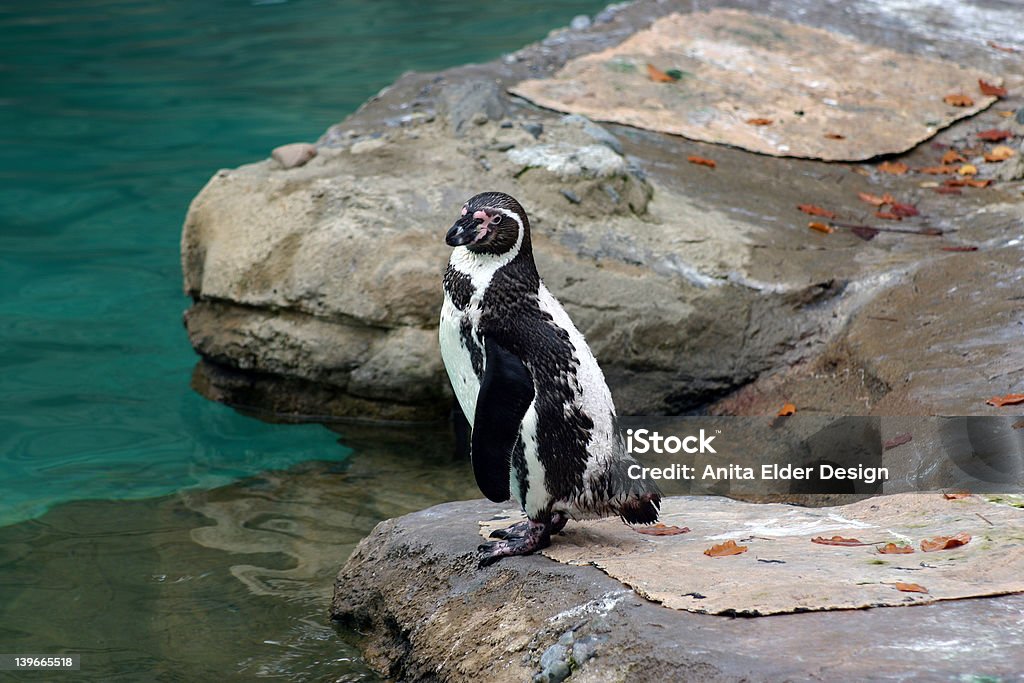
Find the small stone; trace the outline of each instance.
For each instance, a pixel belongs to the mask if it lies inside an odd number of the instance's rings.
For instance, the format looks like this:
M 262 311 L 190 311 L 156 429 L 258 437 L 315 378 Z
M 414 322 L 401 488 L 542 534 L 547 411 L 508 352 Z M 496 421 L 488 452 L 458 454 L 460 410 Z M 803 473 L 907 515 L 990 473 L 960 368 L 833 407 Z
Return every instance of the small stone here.
M 485 124 L 490 120 L 486 113 L 482 112 L 477 112 L 472 116 L 471 121 L 474 124 L 479 126 Z
M 590 27 L 592 23 L 588 15 L 578 15 L 573 18 L 570 24 L 570 28 L 573 30 L 580 31 L 584 30 Z
M 544 128 L 542 124 L 534 122 L 529 122 L 522 125 L 523 129 L 530 134 L 536 139 L 540 137 L 544 130 Z
M 273 150 L 271 155 L 283 168 L 288 169 L 301 166 L 305 164 L 317 155 L 317 150 L 314 145 L 307 143 L 292 143 L 277 147 Z
M 549 669 L 544 672 L 547 676 L 549 683 L 560 683 L 570 676 L 571 670 L 569 664 L 563 660 L 556 663 Z
M 569 630 L 562 634 L 557 642 L 561 645 L 568 647 L 574 643 L 574 636 L 573 631 Z
M 352 154 L 364 154 L 373 152 L 386 146 L 386 142 L 381 139 L 369 139 L 365 140 L 361 140 L 353 144 L 350 149 Z
M 581 638 L 574 643 L 572 650 L 572 658 L 577 666 L 582 664 L 596 655 L 598 647 L 604 639 L 593 635 L 589 635 Z
M 560 192 L 570 203 L 575 204 L 581 204 L 581 199 L 573 191 L 566 189 L 561 189 Z
M 513 128 L 513 124 L 512 121 L 505 120 L 500 123 L 500 128 L 505 129 L 509 129 Z
M 542 670 L 549 671 L 557 662 L 561 662 L 566 660 L 568 656 L 568 649 L 563 645 L 556 643 L 545 650 L 541 657 L 540 663 Z

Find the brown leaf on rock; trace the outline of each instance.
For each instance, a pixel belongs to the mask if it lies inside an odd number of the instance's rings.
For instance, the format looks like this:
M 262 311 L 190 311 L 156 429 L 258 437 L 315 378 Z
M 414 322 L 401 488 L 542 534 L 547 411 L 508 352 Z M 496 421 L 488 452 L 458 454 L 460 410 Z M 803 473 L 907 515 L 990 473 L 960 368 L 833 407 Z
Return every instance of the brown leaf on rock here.
M 972 493 L 962 492 L 948 492 L 943 494 L 944 499 L 949 500 L 954 500 L 965 499 L 971 497 Z
M 746 120 L 747 124 L 755 126 L 767 126 L 773 124 L 773 119 L 765 118 L 751 118 Z
M 827 224 L 820 222 L 815 222 L 813 221 L 808 223 L 808 228 L 825 234 L 831 234 L 834 232 L 834 228 Z
M 910 169 L 904 162 L 897 162 L 885 161 L 878 165 L 878 170 L 882 172 L 894 175 L 903 175 Z
M 930 591 L 916 583 L 897 582 L 894 584 L 898 591 L 905 592 L 927 593 Z
M 1009 394 L 999 397 L 994 397 L 987 400 L 986 404 L 997 407 L 1001 407 L 1009 405 L 1016 405 L 1024 402 L 1024 394 Z
M 684 534 L 691 531 L 688 527 L 669 526 L 659 523 L 649 527 L 633 527 L 633 530 L 640 534 L 652 536 L 670 536 Z
M 853 538 L 845 538 L 837 535 L 828 539 L 821 537 L 816 537 L 811 539 L 811 542 L 816 544 L 836 546 L 860 546 L 871 545 L 873 544 L 861 542 L 860 540 Z
M 679 80 L 649 63 L 646 66 L 648 75 L 651 80 L 658 83 L 671 83 Z
M 967 161 L 967 159 L 961 155 L 956 149 L 950 149 L 944 153 L 941 162 L 944 165 Z
M 858 197 L 863 201 L 877 207 L 883 204 L 887 203 L 885 198 L 881 197 L 868 193 L 862 192 L 858 192 Z
M 810 215 L 823 217 L 831 219 L 836 217 L 835 213 L 821 207 L 809 204 L 802 204 L 797 206 L 800 211 Z
M 958 167 L 953 165 L 945 165 L 918 168 L 920 173 L 932 175 L 951 174 L 956 172 Z
M 982 79 L 978 79 L 979 88 L 984 96 L 1007 97 L 1008 92 L 1006 88 L 991 84 Z
M 913 438 L 910 433 L 905 433 L 896 436 L 884 442 L 883 446 L 883 450 L 889 450 L 905 444 L 911 442 Z
M 824 136 L 826 139 L 835 140 L 844 140 L 847 136 L 837 133 L 825 133 Z
M 897 216 L 904 217 L 913 217 L 919 215 L 919 211 L 913 205 L 897 203 L 893 203 L 890 208 L 891 213 Z
M 1015 112 L 1011 110 L 1004 110 L 997 112 L 997 115 L 1004 118 L 1009 118 L 1014 116 Z
M 741 554 L 748 550 L 748 546 L 738 546 L 734 540 L 728 540 L 723 543 L 715 545 L 705 550 L 704 554 L 710 557 L 721 557 Z
M 982 188 L 986 187 L 991 183 L 991 179 L 979 180 L 968 178 L 949 178 L 944 181 L 944 185 L 951 188 L 968 186 L 978 188 Z
M 932 552 L 959 547 L 968 544 L 971 540 L 971 536 L 966 533 L 962 532 L 952 536 L 939 536 L 932 539 L 921 540 L 921 549 L 925 552 Z
M 964 164 L 956 171 L 960 176 L 976 175 L 978 171 L 976 166 L 972 164 Z
M 882 554 L 910 554 L 914 553 L 913 547 L 906 545 L 900 545 L 890 542 L 879 548 L 878 547 L 878 552 Z
M 687 162 L 698 165 L 706 166 L 710 168 L 716 168 L 716 162 L 710 159 L 705 158 L 694 155 L 687 156 Z
M 797 407 L 792 403 L 785 403 L 779 411 L 778 410 L 777 416 L 782 417 L 787 417 L 792 415 L 797 412 Z
M 851 232 L 858 237 L 866 241 L 869 241 L 879 234 L 880 230 L 866 226 L 858 226 L 860 225 L 850 228 Z
M 988 162 L 1002 162 L 1012 157 L 1017 153 L 1011 147 L 1004 145 L 998 145 L 989 152 L 984 154 L 984 159 Z
M 973 252 L 978 250 L 978 247 L 973 245 L 950 245 L 941 247 L 941 251 L 954 252 Z
M 994 41 L 990 40 L 986 42 L 988 46 L 994 49 L 1009 53 L 1013 53 L 1015 54 L 1020 52 L 1020 50 L 1016 48 L 1008 46 L 1004 46 L 997 43 Z
M 987 129 L 989 130 L 982 131 L 976 134 L 976 137 L 981 140 L 992 142 L 999 142 L 1007 139 L 1013 136 L 1012 131 L 1001 129 Z
M 973 99 L 966 95 L 960 94 L 949 94 L 943 98 L 946 103 L 952 106 L 959 107 L 969 107 L 974 105 Z
M 894 213 L 880 211 L 876 211 L 874 215 L 880 219 L 889 220 L 893 220 L 898 221 L 902 220 L 901 216 L 897 215 Z

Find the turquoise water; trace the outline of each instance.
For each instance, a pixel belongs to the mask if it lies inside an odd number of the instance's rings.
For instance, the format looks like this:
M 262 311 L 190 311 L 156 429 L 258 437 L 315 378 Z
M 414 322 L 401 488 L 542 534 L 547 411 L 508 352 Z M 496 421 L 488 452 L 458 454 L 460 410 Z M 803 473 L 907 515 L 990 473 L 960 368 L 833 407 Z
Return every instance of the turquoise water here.
M 188 301 L 181 295 L 178 253 L 180 227 L 188 202 L 216 169 L 265 157 L 273 146 L 295 140 L 311 140 L 405 70 L 426 70 L 491 58 L 536 39 L 578 13 L 599 9 L 600 2 L 503 2 L 480 6 L 458 2 L 251 2 L 9 1 L 0 4 L 0 292 L 0 525 L 38 515 L 54 503 L 74 499 L 139 498 L 164 494 L 187 486 L 214 486 L 254 472 L 315 458 L 342 459 L 347 453 L 323 427 L 264 425 L 196 397 L 187 386 L 194 359 L 179 319 Z
M 195 358 L 184 333 L 178 250 L 180 227 L 189 201 L 214 171 L 264 157 L 279 143 L 313 139 L 407 69 L 427 70 L 492 58 L 542 37 L 549 29 L 603 6 L 593 1 L 487 3 L 295 0 L 142 2 L 138 0 L 7 0 L 0 4 L 0 587 L 0 652 L 87 651 L 86 678 L 135 680 L 142 671 L 162 680 L 204 680 L 212 674 L 307 679 L 365 677 L 355 655 L 324 622 L 331 575 L 358 539 L 380 519 L 476 492 L 465 464 L 449 459 L 446 436 L 433 434 L 434 451 L 387 441 L 387 430 L 339 436 L 320 425 L 278 425 L 259 422 L 196 396 L 188 386 Z

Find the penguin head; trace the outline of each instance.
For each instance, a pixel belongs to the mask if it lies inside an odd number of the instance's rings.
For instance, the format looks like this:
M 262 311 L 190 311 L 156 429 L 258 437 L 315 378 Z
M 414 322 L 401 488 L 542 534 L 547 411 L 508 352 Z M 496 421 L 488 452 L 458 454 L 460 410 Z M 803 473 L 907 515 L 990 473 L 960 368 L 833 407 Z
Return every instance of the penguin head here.
M 460 217 L 448 231 L 445 240 L 448 245 L 454 247 L 465 246 L 470 252 L 497 255 L 507 253 L 518 245 L 529 244 L 529 221 L 526 213 L 518 201 L 509 195 L 498 192 L 485 192 L 471 197 L 462 208 Z

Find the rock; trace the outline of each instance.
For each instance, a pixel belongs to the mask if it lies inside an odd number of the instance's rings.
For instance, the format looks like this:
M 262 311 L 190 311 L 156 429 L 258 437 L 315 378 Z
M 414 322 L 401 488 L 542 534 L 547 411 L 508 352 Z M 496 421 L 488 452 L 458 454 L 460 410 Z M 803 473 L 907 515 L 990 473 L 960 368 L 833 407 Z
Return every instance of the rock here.
M 498 85 L 492 80 L 466 80 L 446 84 L 441 92 L 438 102 L 438 111 L 447 120 L 449 129 L 454 136 L 461 136 L 465 132 L 467 122 L 481 125 L 488 120 L 501 120 L 505 114 L 506 109 Z
M 307 143 L 292 143 L 277 147 L 273 150 L 271 155 L 283 168 L 288 169 L 302 166 L 312 159 L 317 155 L 317 150 L 315 146 Z
M 521 79 L 555 71 L 571 57 L 607 47 L 666 12 L 692 10 L 687 3 L 640 2 L 604 10 L 587 31 L 565 31 L 516 53 L 515 59 L 456 68 L 440 74 L 407 74 L 321 138 L 315 160 L 281 173 L 281 162 L 268 160 L 216 174 L 191 205 L 181 240 L 185 290 L 195 303 L 185 322 L 201 359 L 194 384 L 210 397 L 267 409 L 322 415 L 438 419 L 451 405 L 447 377 L 437 360 L 436 321 L 441 301 L 440 276 L 449 254 L 442 237 L 465 199 L 485 189 L 505 190 L 522 200 L 531 217 L 536 257 L 542 276 L 588 339 L 605 372 L 620 412 L 627 414 L 681 413 L 732 395 L 730 410 L 778 410 L 751 397 L 776 397 L 761 384 L 756 392 L 742 393 L 757 378 L 774 383 L 795 368 L 828 374 L 815 358 L 834 364 L 839 391 L 812 392 L 819 410 L 863 409 L 865 394 L 873 405 L 898 405 L 903 378 L 916 378 L 914 411 L 932 412 L 949 397 L 939 374 L 911 351 L 892 355 L 863 337 L 846 344 L 856 312 L 884 295 L 906 311 L 877 310 L 874 317 L 908 319 L 930 288 L 907 290 L 915 273 L 946 257 L 933 238 L 883 233 L 868 243 L 843 230 L 829 236 L 810 234 L 795 205 L 812 202 L 847 216 L 864 212 L 855 192 L 878 190 L 844 167 L 811 161 L 773 159 L 528 107 L 504 90 Z M 914 23 L 903 26 L 874 5 L 854 22 L 829 4 L 773 3 L 780 16 L 822 27 L 838 26 L 860 38 L 920 51 L 940 47 L 946 57 L 977 68 L 993 69 L 992 52 L 952 37 L 928 15 L 907 15 Z M 928 224 L 978 244 L 1006 244 L 1020 209 L 994 189 L 977 195 L 985 206 L 921 190 L 909 176 L 886 178 L 887 190 L 915 200 Z M 978 315 L 957 338 L 1012 338 L 1012 321 L 1003 316 L 994 330 Z M 947 140 L 972 136 L 978 124 L 968 120 L 949 129 Z M 941 361 L 965 377 L 971 363 L 946 353 Z M 691 154 L 715 157 L 715 170 L 682 162 Z M 1013 282 L 1021 266 L 1000 260 L 1002 282 Z M 932 302 L 928 310 L 953 322 L 946 304 Z M 987 284 L 983 269 L 971 269 L 972 289 Z M 753 0 L 736 0 L 735 6 L 769 12 Z
M 645 600 L 594 567 L 559 564 L 540 556 L 506 559 L 494 567 L 477 571 L 473 557 L 480 538 L 477 523 L 504 508 L 482 500 L 446 504 L 382 523 L 357 548 L 338 575 L 331 610 L 333 619 L 361 633 L 366 661 L 386 677 L 397 680 L 546 680 L 564 673 L 563 662 L 572 672 L 572 680 L 678 680 L 681 670 L 705 680 L 908 680 L 917 678 L 958 679 L 967 671 L 973 678 L 1012 679 L 1020 672 L 1024 635 L 1011 617 L 1024 611 L 1024 595 L 949 601 L 917 606 L 802 613 L 757 618 L 731 619 L 670 609 Z M 572 646 L 560 641 L 572 631 Z
M 579 31 L 585 30 L 591 26 L 591 19 L 586 15 L 578 15 L 572 19 L 570 23 L 570 27 L 572 30 Z

